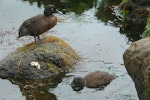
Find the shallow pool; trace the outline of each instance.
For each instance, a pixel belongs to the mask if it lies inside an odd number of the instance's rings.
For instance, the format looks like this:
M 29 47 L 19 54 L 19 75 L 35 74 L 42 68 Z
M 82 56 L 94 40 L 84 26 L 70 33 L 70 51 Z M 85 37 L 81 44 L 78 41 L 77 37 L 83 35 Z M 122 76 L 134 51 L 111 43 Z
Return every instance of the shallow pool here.
M 127 37 L 119 32 L 120 28 L 115 26 L 110 19 L 104 21 L 100 19 L 95 16 L 97 14 L 99 6 L 100 6 L 103 0 L 91 0 L 94 4 L 85 3 L 90 6 L 88 8 L 84 3 L 85 8 L 81 11 L 74 11 L 70 6 L 74 2 L 70 2 L 67 0 L 58 0 L 59 4 L 58 5 L 59 10 L 66 14 L 55 14 L 58 18 L 59 21 L 55 27 L 44 34 L 41 37 L 50 35 L 57 36 L 61 38 L 67 42 L 73 48 L 74 48 L 77 53 L 82 59 L 74 66 L 74 70 L 71 72 L 66 74 L 61 80 L 55 87 L 51 87 L 44 89 L 39 89 L 35 92 L 31 93 L 23 93 L 19 85 L 13 84 L 8 80 L 0 79 L 0 98 L 3 100 L 54 100 L 92 100 L 90 99 L 99 100 L 139 100 L 137 94 L 134 84 L 132 80 L 128 74 L 124 66 L 123 61 L 123 54 L 125 50 L 129 47 L 130 42 Z M 27 19 L 40 13 L 43 13 L 44 5 L 46 3 L 36 2 L 36 0 L 1 0 L 0 3 L 0 55 L 1 53 L 0 61 L 4 58 L 11 52 L 20 46 L 35 40 L 34 38 L 29 36 L 20 38 L 21 39 L 17 40 L 18 33 L 18 29 L 22 22 Z M 84 88 L 84 89 L 78 92 L 74 91 L 70 86 L 71 81 L 73 80 L 74 76 L 84 76 L 89 73 L 98 70 L 104 71 L 117 76 L 118 77 L 114 80 L 106 87 L 102 90 Z M 53 0 L 50 0 L 54 2 L 46 2 L 49 3 L 53 3 L 57 5 Z M 67 5 L 68 2 L 68 6 L 61 6 L 63 5 Z M 69 9 L 65 7 L 70 7 Z

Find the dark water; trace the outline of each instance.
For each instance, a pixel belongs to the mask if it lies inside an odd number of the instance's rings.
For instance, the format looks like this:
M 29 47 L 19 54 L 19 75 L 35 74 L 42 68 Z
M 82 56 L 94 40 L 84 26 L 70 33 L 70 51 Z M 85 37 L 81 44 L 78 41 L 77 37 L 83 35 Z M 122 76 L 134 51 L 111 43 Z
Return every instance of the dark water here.
M 18 29 L 24 20 L 43 12 L 44 6 L 48 4 L 55 4 L 59 11 L 65 14 L 62 15 L 56 14 L 59 20 L 58 24 L 52 29 L 45 33 L 46 36 L 51 35 L 57 36 L 61 38 L 71 45 L 79 55 L 83 59 L 75 65 L 73 71 L 65 75 L 61 75 L 56 77 L 52 82 L 50 78 L 38 83 L 43 84 L 47 85 L 39 88 L 31 88 L 30 86 L 37 83 L 29 82 L 25 80 L 19 80 L 10 82 L 9 80 L 0 79 L 0 99 L 5 100 L 57 100 L 92 100 L 90 99 L 98 100 L 139 100 L 137 94 L 134 84 L 132 80 L 128 74 L 123 64 L 122 56 L 124 52 L 129 46 L 130 42 L 140 38 L 140 35 L 132 36 L 131 34 L 133 31 L 126 27 L 129 25 L 122 25 L 120 19 L 121 18 L 115 15 L 119 15 L 117 11 L 113 12 L 108 5 L 117 4 L 121 1 L 119 0 L 0 0 L 0 53 L 1 55 L 0 60 L 4 58 L 11 52 L 20 46 L 35 40 L 31 37 L 23 37 L 19 40 L 16 40 L 18 33 Z M 117 78 L 113 81 L 106 87 L 102 90 L 98 90 L 85 88 L 82 91 L 78 92 L 73 91 L 70 84 L 74 76 L 84 76 L 89 73 L 98 70 L 105 71 L 109 73 L 117 76 Z M 139 33 L 143 31 L 140 29 Z M 25 87 L 29 87 L 26 90 Z M 27 85 L 23 83 L 28 83 Z

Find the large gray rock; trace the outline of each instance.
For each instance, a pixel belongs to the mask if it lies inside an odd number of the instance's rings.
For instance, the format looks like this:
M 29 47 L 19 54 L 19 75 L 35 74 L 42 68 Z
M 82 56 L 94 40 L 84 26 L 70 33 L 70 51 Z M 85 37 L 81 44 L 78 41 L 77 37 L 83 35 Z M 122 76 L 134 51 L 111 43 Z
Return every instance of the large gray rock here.
M 52 75 L 56 75 L 60 73 L 70 69 L 79 59 L 78 55 L 75 52 L 68 44 L 58 37 L 51 36 L 39 41 L 39 44 L 31 43 L 19 48 L 10 54 L 4 59 L 1 61 L 0 62 L 0 77 L 3 78 L 16 78 L 35 79 L 41 79 L 52 76 Z
M 133 43 L 132 44 L 125 52 L 123 56 L 124 60 L 124 63 L 127 70 L 129 74 L 132 78 L 135 83 L 136 88 L 139 96 L 140 100 L 150 100 L 150 38 L 145 38 Z

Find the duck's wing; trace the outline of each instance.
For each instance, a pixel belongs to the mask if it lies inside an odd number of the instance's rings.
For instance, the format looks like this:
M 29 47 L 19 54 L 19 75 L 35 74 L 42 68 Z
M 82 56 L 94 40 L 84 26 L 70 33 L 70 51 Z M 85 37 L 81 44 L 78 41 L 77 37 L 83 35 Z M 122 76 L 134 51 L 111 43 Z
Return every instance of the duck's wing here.
M 40 20 L 43 16 L 44 15 L 40 14 L 38 15 L 33 17 L 23 22 L 25 23 L 21 24 L 25 27 L 29 28 L 34 27 L 38 24 Z
M 38 33 L 39 29 L 38 27 L 39 27 L 41 19 L 43 18 L 43 15 L 41 14 L 38 15 L 33 17 L 29 19 L 28 19 L 25 21 L 23 23 L 19 29 L 19 31 L 23 30 L 23 29 L 27 30 L 27 32 L 31 35 L 36 35 Z

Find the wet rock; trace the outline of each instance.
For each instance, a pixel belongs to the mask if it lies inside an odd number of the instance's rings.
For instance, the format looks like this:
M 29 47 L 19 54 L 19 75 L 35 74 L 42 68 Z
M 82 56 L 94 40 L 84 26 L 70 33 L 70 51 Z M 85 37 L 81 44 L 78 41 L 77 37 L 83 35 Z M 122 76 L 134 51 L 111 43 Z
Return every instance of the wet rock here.
M 73 64 L 75 64 L 79 59 L 78 55 L 75 52 L 68 44 L 58 37 L 50 36 L 51 37 L 47 37 L 40 41 L 39 40 L 37 44 L 31 43 L 19 48 L 10 54 L 4 59 L 1 61 L 0 62 L 0 77 L 3 78 L 10 78 L 8 77 L 15 78 L 36 79 L 41 79 L 52 76 L 52 75 L 56 75 L 62 72 L 64 72 L 72 68 Z
M 84 78 L 80 77 L 75 77 L 72 82 L 71 84 L 71 88 L 72 86 L 73 90 L 78 91 L 82 90 L 84 88 L 86 81 Z
M 128 17 L 127 16 L 127 20 L 133 22 L 131 23 L 140 24 L 146 25 L 147 19 L 149 12 L 147 9 L 147 7 L 142 7 L 135 9 L 131 12 L 130 13 Z
M 148 8 L 150 7 L 146 6 L 150 4 L 150 1 L 148 0 L 127 0 L 123 2 L 119 5 L 119 7 L 122 11 L 123 13 L 124 11 L 124 15 L 127 22 L 128 20 L 131 24 L 132 21 L 132 23 L 142 25 L 140 24 L 145 25 L 146 25 L 146 23 L 149 12 Z
M 115 76 L 109 74 L 105 72 L 95 71 L 97 72 L 93 72 L 85 76 L 84 78 L 86 81 L 86 87 L 91 88 L 100 88 L 107 85 L 108 84 L 114 79 L 115 79 Z
M 150 100 L 150 66 L 149 68 L 150 64 L 150 38 L 146 38 L 142 39 L 133 43 L 132 44 L 125 52 L 123 56 L 124 60 L 124 63 L 127 70 L 129 74 L 132 78 L 135 83 L 136 88 L 139 96 L 140 100 Z
M 85 76 L 84 78 L 80 77 L 75 77 L 72 82 L 71 84 L 72 88 L 76 91 L 78 91 L 82 89 L 83 89 L 84 85 L 85 86 L 89 88 L 97 88 L 101 89 L 105 87 L 104 86 L 108 85 L 114 78 L 115 80 L 115 76 L 112 75 L 105 72 L 100 71 L 96 71 L 94 72 L 93 72 Z

